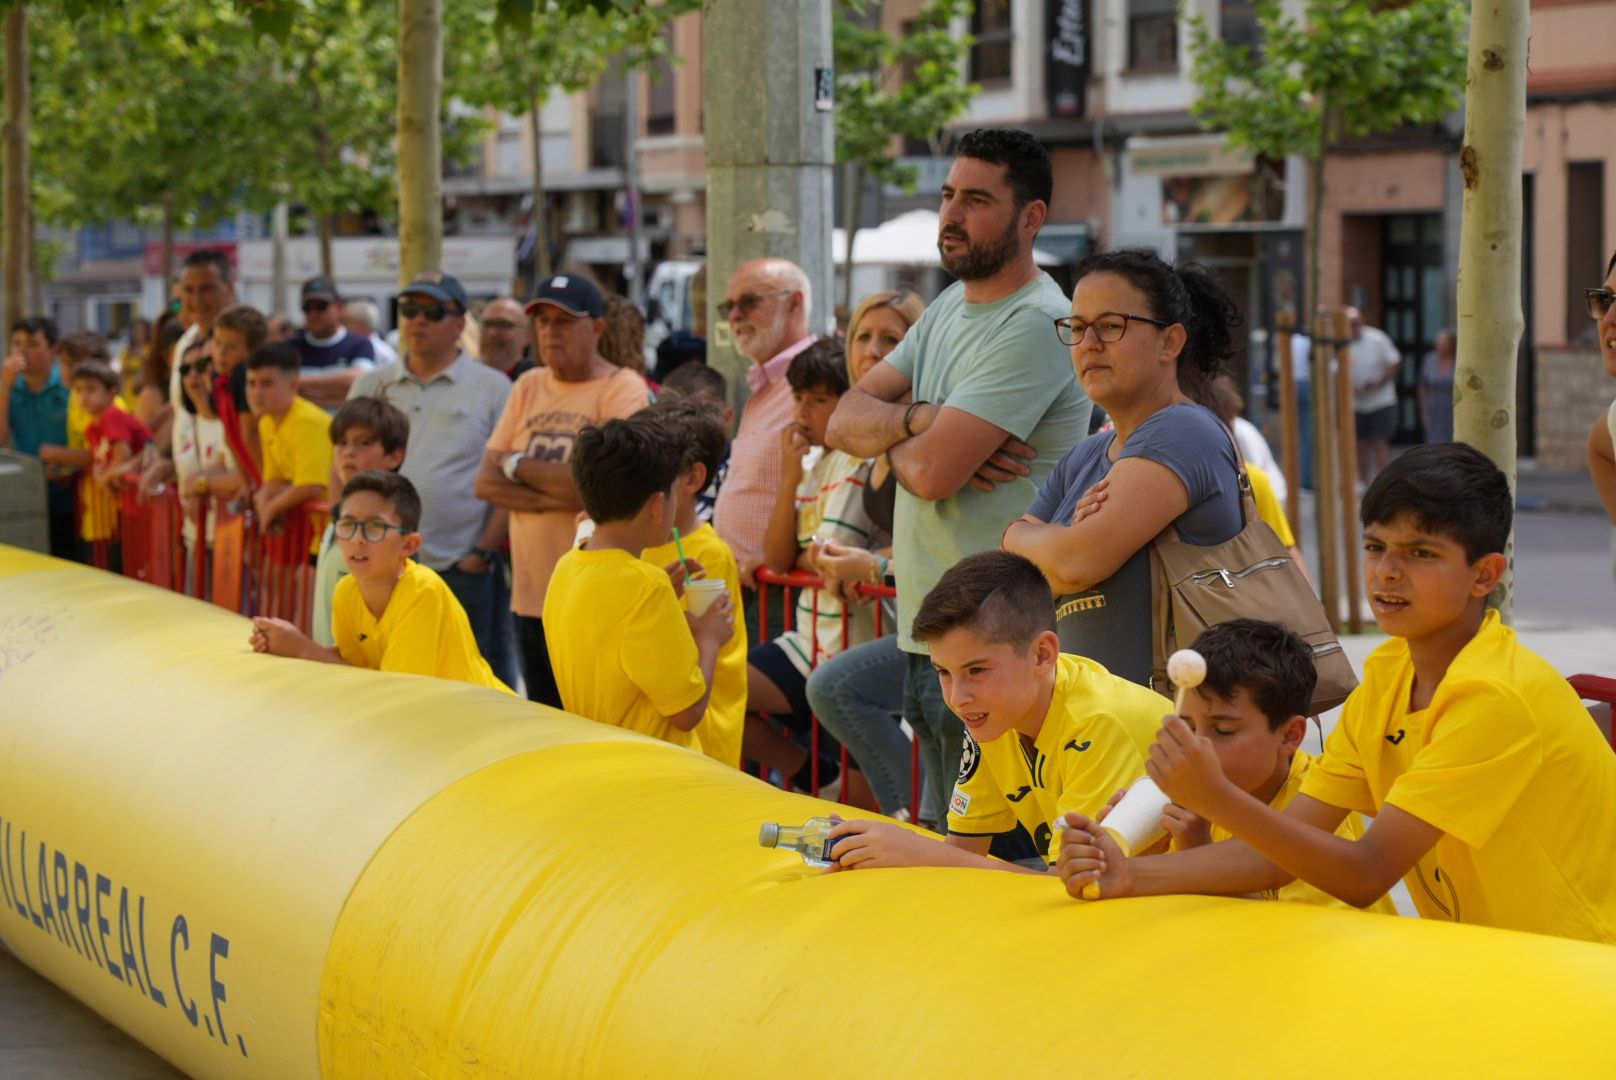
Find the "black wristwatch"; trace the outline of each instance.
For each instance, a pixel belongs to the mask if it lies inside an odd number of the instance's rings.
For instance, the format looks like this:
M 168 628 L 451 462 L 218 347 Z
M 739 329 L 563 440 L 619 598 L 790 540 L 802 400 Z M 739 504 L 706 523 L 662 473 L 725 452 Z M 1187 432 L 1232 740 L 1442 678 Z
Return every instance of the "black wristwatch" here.
M 493 565 L 498 556 L 498 552 L 487 548 L 474 547 L 469 553 L 479 556 L 489 565 Z

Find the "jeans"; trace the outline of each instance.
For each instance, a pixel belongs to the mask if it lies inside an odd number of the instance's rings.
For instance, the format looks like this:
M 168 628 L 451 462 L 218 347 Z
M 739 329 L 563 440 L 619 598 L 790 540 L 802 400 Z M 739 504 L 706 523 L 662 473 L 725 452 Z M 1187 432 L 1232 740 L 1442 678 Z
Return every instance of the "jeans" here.
M 939 832 L 946 832 L 946 814 L 952 782 L 956 778 L 963 750 L 964 726 L 946 705 L 935 668 L 928 655 L 905 653 L 907 668 L 903 697 L 903 713 L 920 743 L 923 782 L 922 817 L 930 810 L 935 813 Z
M 551 664 L 542 619 L 517 615 L 515 619 L 528 700 L 560 709 L 564 707 Z
M 483 573 L 475 574 L 460 570 L 452 566 L 440 572 L 441 577 L 465 610 L 479 650 L 498 679 L 509 687 L 515 687 L 517 674 L 514 654 L 510 648 L 510 613 L 507 599 L 500 601 L 500 586 L 504 573 L 503 566 L 497 561 Z M 499 628 L 501 623 L 506 624 L 502 633 Z
M 824 660 L 808 678 L 806 693 L 810 704 L 822 727 L 848 748 L 859 769 L 866 774 L 881 810 L 889 815 L 909 806 L 912 792 L 912 745 L 894 717 L 903 710 L 907 664 L 894 636 L 889 635 L 858 646 Z

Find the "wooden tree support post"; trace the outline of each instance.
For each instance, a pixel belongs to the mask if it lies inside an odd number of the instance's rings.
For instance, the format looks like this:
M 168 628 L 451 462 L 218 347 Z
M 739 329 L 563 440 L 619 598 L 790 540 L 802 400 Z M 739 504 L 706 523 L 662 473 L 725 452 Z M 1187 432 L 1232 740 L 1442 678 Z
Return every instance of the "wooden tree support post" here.
M 1285 513 L 1293 532 L 1301 535 L 1300 498 L 1302 479 L 1300 467 L 1300 434 L 1297 387 L 1293 365 L 1294 353 L 1293 316 L 1288 312 L 1280 312 L 1276 318 L 1275 359 L 1279 374 L 1279 408 L 1281 423 L 1281 461 L 1287 485 Z
M 1345 309 L 1337 308 L 1333 313 L 1332 319 L 1337 371 L 1336 393 L 1338 410 L 1339 480 L 1342 548 L 1341 552 L 1345 578 L 1346 625 L 1351 633 L 1357 634 L 1363 631 L 1360 562 L 1357 557 L 1359 530 L 1356 486 L 1358 478 L 1352 364 L 1349 340 L 1349 323 Z
M 1332 339 L 1329 324 L 1322 311 L 1315 317 L 1310 358 L 1312 369 L 1311 385 L 1314 398 L 1314 473 L 1315 509 L 1320 561 L 1319 575 L 1323 605 L 1333 631 L 1340 631 L 1339 576 L 1336 547 L 1339 537 L 1336 520 L 1335 480 L 1338 465 L 1336 440 L 1331 430 L 1331 419 L 1334 415 L 1330 362 L 1332 353 L 1326 343 Z
M 9 327 L 14 321 L 28 314 L 26 289 L 29 263 L 29 102 L 27 12 L 26 4 L 18 2 L 10 6 L 4 15 L 5 68 L 4 79 L 5 114 L 3 134 L 4 185 L 0 201 L 3 205 L 3 297 L 5 325 Z

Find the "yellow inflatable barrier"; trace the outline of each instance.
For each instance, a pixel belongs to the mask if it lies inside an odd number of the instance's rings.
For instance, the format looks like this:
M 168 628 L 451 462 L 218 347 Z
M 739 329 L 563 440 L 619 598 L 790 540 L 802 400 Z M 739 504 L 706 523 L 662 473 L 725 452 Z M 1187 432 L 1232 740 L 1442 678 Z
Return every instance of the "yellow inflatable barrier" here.
M 246 621 L 222 610 L 106 574 L 0 547 L 0 939 L 9 950 L 192 1076 L 227 1078 L 613 1077 L 1127 1075 L 1607 1075 L 1616 1061 L 1607 1025 L 1616 990 L 1616 949 L 1543 937 L 1293 906 L 1191 897 L 1078 904 L 1048 879 L 944 869 L 817 876 L 792 855 L 756 846 L 760 821 L 799 822 L 828 806 L 780 792 L 695 754 L 464 685 L 251 655 Z

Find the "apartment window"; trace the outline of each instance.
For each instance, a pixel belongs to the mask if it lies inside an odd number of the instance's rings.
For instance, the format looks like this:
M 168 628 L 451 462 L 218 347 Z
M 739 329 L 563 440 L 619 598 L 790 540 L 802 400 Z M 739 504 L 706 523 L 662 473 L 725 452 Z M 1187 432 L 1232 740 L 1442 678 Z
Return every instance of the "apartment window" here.
M 676 129 L 676 87 L 674 67 L 671 58 L 674 54 L 674 27 L 670 24 L 665 27 L 663 32 L 666 54 L 651 67 L 649 83 L 649 99 L 645 126 L 648 135 L 671 135 Z
M 1177 0 L 1127 0 L 1128 20 L 1128 46 L 1129 68 L 1133 70 L 1177 69 Z
M 1230 46 L 1249 46 L 1255 49 L 1259 46 L 1259 34 L 1255 5 L 1251 0 L 1220 0 L 1220 34 L 1223 41 Z
M 1013 34 L 1010 0 L 978 0 L 971 17 L 971 33 L 974 39 L 970 57 L 970 76 L 972 81 L 980 83 L 1010 82 L 1012 63 L 1011 53 Z

